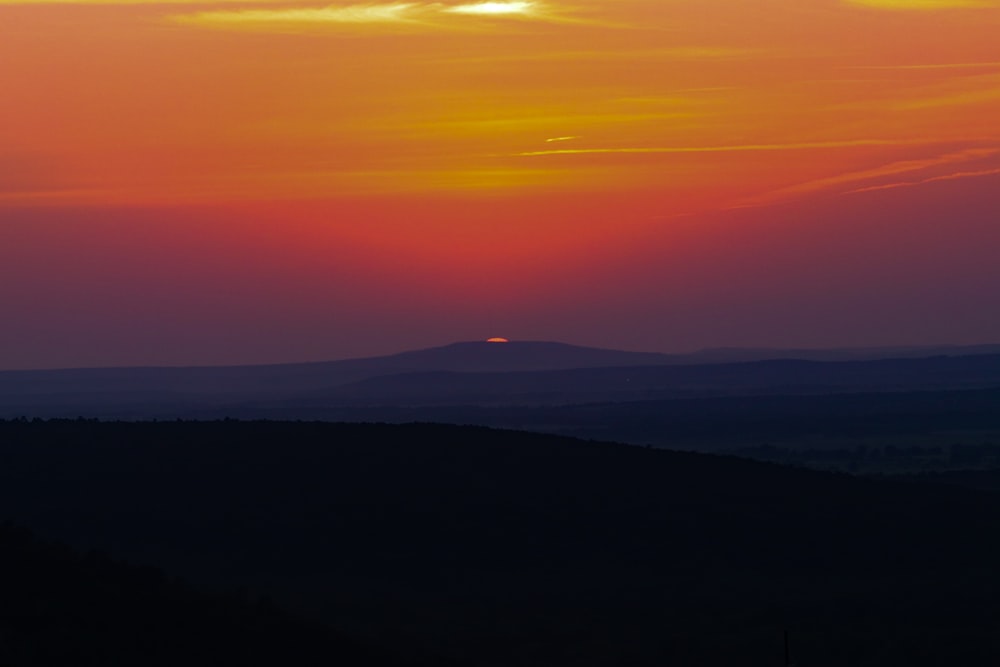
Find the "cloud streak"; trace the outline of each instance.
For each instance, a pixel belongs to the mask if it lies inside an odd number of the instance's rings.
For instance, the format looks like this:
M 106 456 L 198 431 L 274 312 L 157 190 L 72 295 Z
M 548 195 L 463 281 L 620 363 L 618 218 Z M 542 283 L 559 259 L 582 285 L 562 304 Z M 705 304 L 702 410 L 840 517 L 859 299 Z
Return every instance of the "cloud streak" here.
M 413 3 L 394 3 L 390 4 L 370 5 L 329 6 L 318 8 L 258 9 L 208 11 L 171 17 L 178 22 L 212 27 L 296 24 L 353 24 L 390 23 L 415 20 L 419 6 Z
M 890 71 L 897 70 L 903 71 L 908 70 L 935 70 L 990 69 L 1000 67 L 1000 61 L 982 61 L 976 62 L 937 63 L 919 64 L 870 65 L 854 66 L 853 69 L 870 70 L 886 70 Z
M 992 169 L 956 172 L 951 174 L 941 175 L 913 181 L 907 181 L 885 184 L 870 186 L 849 191 L 845 194 L 851 194 L 917 186 L 930 183 L 988 176 L 995 175 L 1000 175 L 1000 168 Z
M 758 48 L 710 46 L 639 48 L 635 49 L 627 48 L 612 50 L 553 50 L 495 54 L 487 56 L 476 56 L 448 59 L 446 61 L 469 63 L 512 63 L 555 62 L 578 63 L 585 61 L 595 61 L 603 63 L 623 61 L 652 61 L 657 60 L 681 62 L 722 61 L 728 60 L 737 61 L 750 58 L 770 56 L 776 52 Z M 547 18 L 554 20 L 555 14 L 549 13 Z M 602 22 L 602 27 L 617 27 Z M 583 21 L 566 21 L 574 23 L 587 23 Z
M 534 13 L 537 9 L 535 3 L 526 1 L 511 1 L 509 2 L 485 2 L 457 5 L 444 8 L 442 11 L 446 13 L 495 16 L 500 15 L 526 15 Z
M 509 2 L 486 2 L 451 5 L 413 2 L 337 5 L 310 7 L 225 10 L 204 11 L 171 16 L 170 20 L 184 24 L 214 28 L 254 29 L 259 30 L 332 26 L 391 25 L 417 27 L 456 27 L 456 22 L 463 20 L 490 19 L 554 20 L 555 14 L 545 5 L 539 2 L 513 1 Z
M 984 9 L 1000 7 L 1000 1 L 996 0 L 845 0 L 846 4 L 877 9 L 889 10 L 920 11 L 967 9 Z
M 742 202 L 741 206 L 757 206 L 787 199 L 796 196 L 829 189 L 839 186 L 891 176 L 993 157 L 1000 154 L 1000 148 L 971 148 L 924 159 L 897 161 L 873 168 L 846 173 L 826 178 L 814 180 L 777 190 Z M 859 192 L 912 185 L 945 179 L 949 177 L 936 176 L 927 179 L 891 185 L 877 185 L 849 191 Z M 991 173 L 997 170 L 988 170 L 984 172 L 961 172 L 967 174 L 980 174 Z
M 196 5 L 219 4 L 256 4 L 273 3 L 275 0 L 0 0 L 0 6 L 8 6 L 59 5 L 66 6 L 91 5 L 104 6 L 109 5 L 132 6 L 140 6 L 144 7 L 160 5 Z
M 556 149 L 520 152 L 512 155 L 515 157 L 534 157 L 568 155 L 635 154 L 667 154 L 784 151 L 845 148 L 871 146 L 890 146 L 915 144 L 924 142 L 911 140 L 873 139 L 860 139 L 854 140 L 819 142 L 807 142 L 776 144 L 746 144 L 709 146 L 624 147 L 565 149 Z

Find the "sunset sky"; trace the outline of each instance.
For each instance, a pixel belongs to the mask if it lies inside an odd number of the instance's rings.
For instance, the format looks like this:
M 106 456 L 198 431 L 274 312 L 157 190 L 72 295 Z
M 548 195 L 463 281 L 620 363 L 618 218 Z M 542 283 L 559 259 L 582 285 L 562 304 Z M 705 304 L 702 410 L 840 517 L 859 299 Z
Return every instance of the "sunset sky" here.
M 718 346 L 849 346 L 1000 342 L 1000 0 L 572 0 L 489 2 L 339 2 L 71 0 L 0 0 L 0 369 L 119 365 L 225 364 L 317 360 L 371 355 L 493 336 L 667 352 Z

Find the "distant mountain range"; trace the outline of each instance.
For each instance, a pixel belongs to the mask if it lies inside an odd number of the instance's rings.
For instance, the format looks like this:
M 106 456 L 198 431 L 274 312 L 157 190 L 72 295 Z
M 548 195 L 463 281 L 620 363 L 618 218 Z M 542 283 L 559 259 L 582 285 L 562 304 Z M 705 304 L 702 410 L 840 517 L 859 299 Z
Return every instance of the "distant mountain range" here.
M 299 391 L 318 388 L 326 388 L 379 376 L 424 372 L 499 372 L 553 370 L 590 367 L 634 366 L 677 363 L 684 356 L 590 348 L 552 342 L 515 342 L 503 344 L 479 342 L 460 342 L 444 346 L 410 351 L 384 356 L 333 361 L 266 365 L 183 367 L 128 367 L 0 372 L 0 396 L 86 392 L 157 392 L 253 394 L 259 392 Z
M 718 363 L 743 362 L 783 359 L 792 359 L 818 361 L 857 361 L 883 359 L 904 359 L 923 358 L 935 356 L 965 356 L 991 354 L 1000 354 L 1000 344 L 985 344 L 983 345 L 959 346 L 940 345 L 934 346 L 897 346 L 830 348 L 825 349 L 807 348 L 757 348 L 729 347 L 709 348 L 688 354 L 676 355 L 676 363 Z
M 676 355 L 589 348 L 554 342 L 460 343 L 378 357 L 325 362 L 227 367 L 172 367 L 79 369 L 0 372 L 0 416 L 89 416 L 130 418 L 217 417 L 236 412 L 245 417 L 275 409 L 384 405 L 513 404 L 557 405 L 589 402 L 644 400 L 699 396 L 967 389 L 1000 386 L 1000 345 L 811 350 L 726 348 Z

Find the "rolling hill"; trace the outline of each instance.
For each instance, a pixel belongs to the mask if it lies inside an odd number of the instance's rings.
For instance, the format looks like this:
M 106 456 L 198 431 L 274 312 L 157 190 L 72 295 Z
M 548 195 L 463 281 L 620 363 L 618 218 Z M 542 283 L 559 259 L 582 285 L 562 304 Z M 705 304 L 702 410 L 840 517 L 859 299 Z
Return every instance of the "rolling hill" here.
M 84 369 L 0 372 L 0 417 L 33 416 L 46 417 L 87 416 L 107 418 L 145 418 L 261 416 L 297 409 L 304 415 L 323 408 L 382 405 L 553 405 L 596 402 L 648 400 L 697 396 L 969 389 L 1000 386 L 1000 355 L 984 353 L 988 347 L 954 348 L 951 354 L 924 357 L 828 361 L 786 358 L 720 363 L 703 363 L 710 353 L 682 356 L 606 350 L 546 342 L 501 343 L 461 343 L 381 357 L 316 363 L 228 367 Z M 781 355 L 781 350 L 760 353 Z
M 63 420 L 0 422 L 0 507 L 5 515 L 79 548 L 100 548 L 114 556 L 169 568 L 203 585 L 242 587 L 383 647 L 408 646 L 480 667 L 634 665 L 775 665 L 782 660 L 782 633 L 789 629 L 797 661 L 818 666 L 993 664 L 1000 656 L 1000 581 L 995 564 L 1000 560 L 1000 494 L 935 484 L 893 483 L 718 457 L 470 427 L 219 421 L 127 423 Z

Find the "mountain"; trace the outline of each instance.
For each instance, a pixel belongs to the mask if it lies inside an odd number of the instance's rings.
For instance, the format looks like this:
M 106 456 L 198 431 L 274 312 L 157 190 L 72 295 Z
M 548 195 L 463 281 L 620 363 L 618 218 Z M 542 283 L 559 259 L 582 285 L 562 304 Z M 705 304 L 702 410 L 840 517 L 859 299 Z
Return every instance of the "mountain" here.
M 0 396 L 61 395 L 94 392 L 127 396 L 134 392 L 165 395 L 181 393 L 203 394 L 224 393 L 233 395 L 329 387 L 376 376 L 429 371 L 478 372 L 532 371 L 590 367 L 629 366 L 671 363 L 676 359 L 670 355 L 590 348 L 552 342 L 512 342 L 504 344 L 479 342 L 460 342 L 449 345 L 377 357 L 306 363 L 217 367 L 147 367 L 76 369 L 0 372 Z
M 624 366 L 638 366 L 676 363 L 679 355 L 627 351 L 579 346 L 556 342 L 530 341 L 512 341 L 507 343 L 461 342 L 439 347 L 401 353 L 384 357 L 356 360 L 355 365 L 373 371 L 383 371 L 404 368 L 409 372 L 436 371 L 465 372 L 517 372 Z
M 851 353 L 844 351 L 707 351 L 690 355 L 671 355 L 590 348 L 551 342 L 466 342 L 378 357 L 325 362 L 233 367 L 121 368 L 0 372 L 0 417 L 31 416 L 85 416 L 136 418 L 247 415 L 253 410 L 371 405 L 512 404 L 548 404 L 659 399 L 685 396 L 862 391 L 901 391 L 974 388 L 1000 385 L 1000 355 L 986 353 L 991 347 L 949 348 L 950 354 L 918 358 L 912 349 L 903 358 L 828 361 L 790 358 L 706 364 L 705 359 L 762 355 L 793 356 L 799 354 L 837 358 L 875 354 L 873 350 Z
M 679 356 L 678 363 L 727 363 L 785 359 L 819 361 L 859 361 L 885 359 L 908 359 L 938 356 L 967 356 L 1000 354 L 1000 345 L 994 344 L 964 346 L 944 345 L 922 346 L 892 346 L 870 347 L 828 348 L 756 348 L 730 347 L 708 348 Z

